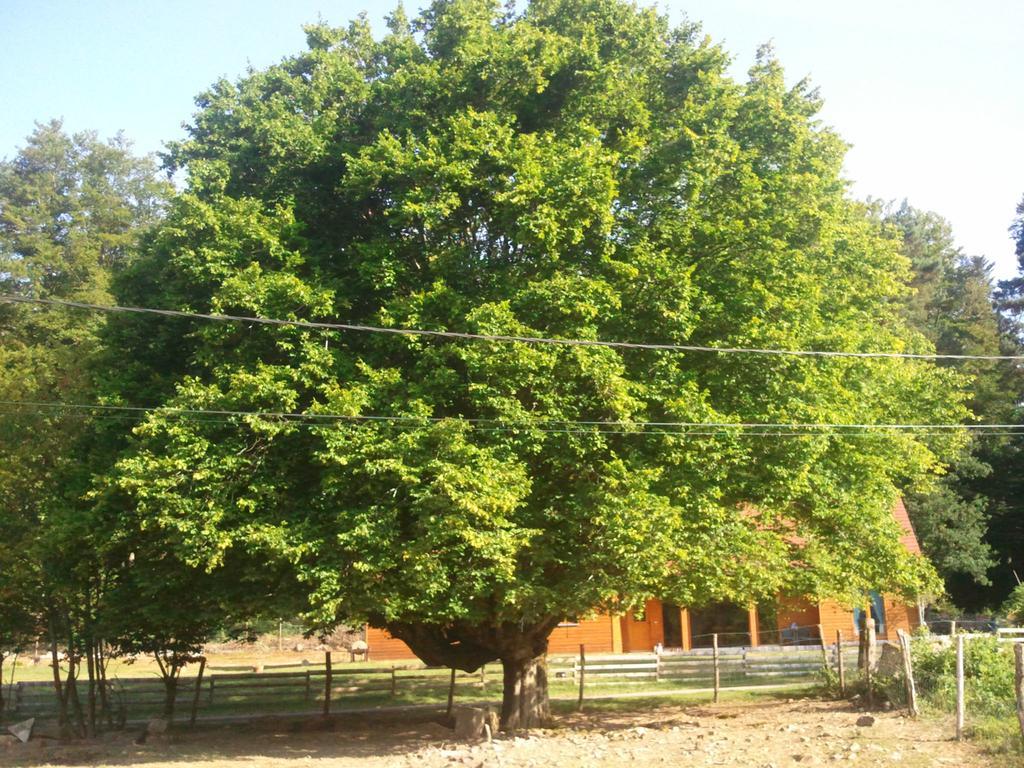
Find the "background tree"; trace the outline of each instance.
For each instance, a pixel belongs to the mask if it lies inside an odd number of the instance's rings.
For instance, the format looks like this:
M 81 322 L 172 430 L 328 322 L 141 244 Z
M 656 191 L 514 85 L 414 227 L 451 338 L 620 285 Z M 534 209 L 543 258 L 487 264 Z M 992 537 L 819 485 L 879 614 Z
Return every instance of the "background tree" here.
M 908 493 L 906 498 L 909 512 L 926 554 L 937 566 L 956 605 L 969 611 L 996 608 L 1005 598 L 1014 580 L 1007 559 L 1021 551 L 1010 524 L 1013 492 L 1014 463 L 1018 448 L 1015 438 L 976 437 L 943 478 L 931 488 Z M 1013 334 L 991 276 L 991 264 L 981 257 L 968 257 L 955 244 L 950 224 L 937 214 L 914 209 L 905 202 L 898 208 L 889 207 L 883 218 L 902 233 L 904 254 L 912 261 L 914 293 L 904 303 L 908 320 L 935 343 L 937 351 L 944 354 L 995 355 L 1021 354 L 1020 340 Z M 1019 419 L 1018 406 L 1024 393 L 1024 379 L 1019 365 L 1007 362 L 971 361 L 950 364 L 971 375 L 970 398 L 971 420 L 990 423 L 1014 423 Z
M 737 426 L 711 430 L 643 427 L 639 422 L 949 422 L 962 418 L 958 375 L 921 361 L 736 356 L 450 340 L 226 323 L 196 323 L 174 332 L 124 333 L 123 357 L 168 360 L 168 375 L 126 377 L 126 392 L 155 392 L 171 407 L 297 414 L 201 418 L 167 410 L 151 413 L 103 488 L 169 536 L 182 562 L 215 570 L 235 558 L 293 572 L 308 619 L 317 627 L 366 620 L 390 630 L 426 661 L 470 670 L 499 658 L 505 669 L 504 727 L 529 726 L 547 711 L 543 658 L 549 633 L 563 618 L 634 607 L 653 595 L 691 605 L 722 598 L 748 603 L 782 591 L 858 601 L 872 588 L 912 594 L 935 585 L 928 566 L 902 549 L 890 511 L 897 492 L 936 470 L 964 441 L 959 434 L 756 434 Z M 764 49 L 745 84 L 728 79 L 726 55 L 690 25 L 672 30 L 663 16 L 618 0 L 538 0 L 513 13 L 488 0 L 436 1 L 411 24 L 398 12 L 379 42 L 362 19 L 342 28 L 308 27 L 308 51 L 203 94 L 187 140 L 170 148 L 169 163 L 187 172 L 188 185 L 153 241 L 145 270 L 122 286 L 139 304 L 241 314 L 528 336 L 791 348 L 928 351 L 929 341 L 906 325 L 897 306 L 911 274 L 897 242 L 864 207 L 848 199 L 840 172 L 845 145 L 815 119 L 820 99 L 805 82 L 787 88 L 779 63 Z
M 90 313 L 57 313 L 32 305 L 0 302 L 0 526 L 5 546 L 0 577 L 0 594 L 22 598 L 5 606 L 29 605 L 31 630 L 49 633 L 54 658 L 61 647 L 67 651 L 67 678 L 62 682 L 55 664 L 55 685 L 65 716 L 68 705 L 76 712 L 81 729 L 95 720 L 84 713 L 75 682 L 83 659 L 92 674 L 85 708 L 91 716 L 95 707 L 94 665 L 101 651 L 92 629 L 106 575 L 95 555 L 109 530 L 90 514 L 90 506 L 83 501 L 94 465 L 88 460 L 97 437 L 89 412 L 49 407 L 38 403 L 94 401 L 96 392 L 95 360 L 101 347 L 99 333 L 104 320 Z M 13 159 L 0 163 L 0 294 L 97 302 L 111 301 L 111 278 L 127 264 L 144 231 L 159 219 L 169 186 L 157 180 L 154 162 L 134 156 L 122 136 L 103 143 L 92 132 L 67 136 L 58 121 L 39 125 Z

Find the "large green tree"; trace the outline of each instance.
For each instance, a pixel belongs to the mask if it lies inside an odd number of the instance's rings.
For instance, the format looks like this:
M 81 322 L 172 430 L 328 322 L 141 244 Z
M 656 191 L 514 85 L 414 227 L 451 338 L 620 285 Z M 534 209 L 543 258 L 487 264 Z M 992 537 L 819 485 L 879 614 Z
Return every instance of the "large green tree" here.
M 631 608 L 653 594 L 685 604 L 724 599 L 748 602 L 786 592 L 858 600 L 875 587 L 909 594 L 935 586 L 932 570 L 902 549 L 890 511 L 898 489 L 923 479 L 962 443 L 961 435 L 882 430 L 843 436 L 836 430 L 652 427 L 641 422 L 750 423 L 889 423 L 958 421 L 964 413 L 958 376 L 920 360 L 731 355 L 461 340 L 233 323 L 177 323 L 169 333 L 157 318 L 132 318 L 121 335 L 124 359 L 163 360 L 162 374 L 128 366 L 121 383 L 124 401 L 144 392 L 175 408 L 301 414 L 200 417 L 168 409 L 149 414 L 103 490 L 164 532 L 183 561 L 212 570 L 238 558 L 288 572 L 311 623 L 368 620 L 402 638 L 426 661 L 466 669 L 500 658 L 505 670 L 503 725 L 529 726 L 547 711 L 543 658 L 549 633 L 564 617 Z M 693 25 L 671 28 L 664 17 L 621 0 L 538 0 L 513 13 L 492 0 L 438 0 L 411 23 L 397 11 L 380 41 L 361 19 L 345 28 L 308 27 L 308 51 L 204 92 L 187 139 L 169 149 L 171 167 L 184 169 L 188 186 L 120 295 L 125 302 L 225 313 L 509 335 L 801 349 L 929 351 L 929 340 L 908 327 L 898 308 L 911 274 L 898 242 L 863 206 L 849 199 L 841 172 L 844 144 L 816 119 L 820 98 L 803 81 L 790 88 L 768 49 L 741 84 L 726 76 L 728 57 Z

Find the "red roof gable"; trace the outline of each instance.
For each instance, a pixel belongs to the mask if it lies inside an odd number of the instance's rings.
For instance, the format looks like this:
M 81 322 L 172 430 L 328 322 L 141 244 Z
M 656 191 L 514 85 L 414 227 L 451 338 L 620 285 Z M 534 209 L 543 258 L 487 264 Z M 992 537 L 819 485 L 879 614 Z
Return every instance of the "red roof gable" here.
M 900 539 L 901 542 L 908 551 L 915 554 L 921 554 L 921 549 L 902 498 L 897 500 L 892 513 L 894 518 L 899 524 L 904 533 Z

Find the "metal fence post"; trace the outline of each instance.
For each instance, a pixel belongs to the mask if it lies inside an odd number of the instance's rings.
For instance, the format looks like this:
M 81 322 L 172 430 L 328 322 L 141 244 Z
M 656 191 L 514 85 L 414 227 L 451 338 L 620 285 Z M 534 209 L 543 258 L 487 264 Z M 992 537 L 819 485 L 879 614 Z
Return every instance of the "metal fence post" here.
M 712 636 L 713 658 L 714 674 L 714 685 L 713 702 L 718 704 L 719 700 L 720 679 L 719 656 L 718 634 L 715 632 Z
M 580 644 L 579 661 L 579 668 L 580 672 L 579 677 L 579 689 L 577 705 L 577 711 L 582 710 L 584 696 L 585 674 L 585 649 L 584 644 Z
M 956 674 L 957 694 L 956 717 L 956 737 L 959 742 L 963 740 L 964 723 L 965 719 L 964 660 L 964 636 L 961 634 L 956 636 L 957 643 L 956 650 Z

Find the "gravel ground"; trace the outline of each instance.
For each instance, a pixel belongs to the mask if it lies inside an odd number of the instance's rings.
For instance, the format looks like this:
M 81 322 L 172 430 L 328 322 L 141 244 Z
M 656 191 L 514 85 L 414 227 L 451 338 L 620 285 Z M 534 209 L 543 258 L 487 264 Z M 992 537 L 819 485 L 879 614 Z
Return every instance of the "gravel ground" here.
M 561 768 L 611 768 L 635 762 L 652 765 L 739 766 L 746 768 L 773 768 L 833 765 L 892 766 L 958 766 L 1004 768 L 1014 764 L 1009 756 L 986 756 L 977 746 L 951 741 L 952 724 L 944 720 L 909 720 L 899 713 L 877 712 L 867 718 L 847 703 L 804 699 L 697 706 L 665 705 L 627 711 L 601 706 L 595 712 L 559 716 L 554 727 L 515 737 L 501 735 L 491 743 L 461 744 L 454 741 L 451 730 L 413 713 L 338 718 L 330 722 L 265 719 L 246 726 L 224 726 L 136 743 L 131 736 L 119 734 L 97 743 L 66 745 L 38 742 L 0 748 L 0 765 L 145 765 L 151 768 L 266 766 L 273 768 L 454 768 L 539 768 L 553 764 Z

